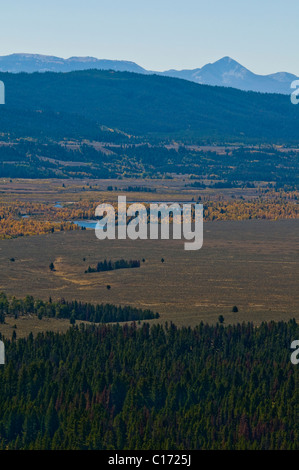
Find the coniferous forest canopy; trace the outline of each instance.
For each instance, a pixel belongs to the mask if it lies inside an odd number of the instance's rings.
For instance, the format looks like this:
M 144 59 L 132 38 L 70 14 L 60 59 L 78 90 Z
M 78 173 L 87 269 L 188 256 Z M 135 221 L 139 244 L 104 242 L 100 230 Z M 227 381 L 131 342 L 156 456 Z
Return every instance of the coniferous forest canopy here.
M 136 327 L 136 325 L 91 327 L 76 326 L 64 334 L 47 333 L 25 339 L 6 340 L 7 366 L 0 368 L 0 449 L 153 449 L 157 450 L 214 449 L 298 449 L 298 369 L 291 364 L 288 348 L 292 338 L 298 337 L 299 331 L 295 321 L 275 323 L 264 323 L 256 329 L 251 323 L 226 327 L 200 324 L 195 328 L 176 328 L 174 324 Z

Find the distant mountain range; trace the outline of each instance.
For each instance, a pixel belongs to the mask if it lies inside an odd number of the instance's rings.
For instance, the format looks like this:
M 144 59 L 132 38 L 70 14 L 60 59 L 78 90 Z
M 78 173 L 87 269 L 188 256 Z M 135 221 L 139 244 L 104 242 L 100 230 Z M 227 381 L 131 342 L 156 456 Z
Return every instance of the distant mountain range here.
M 154 74 L 161 75 L 183 79 L 200 84 L 215 86 L 231 87 L 247 91 L 253 91 L 265 93 L 271 93 L 290 94 L 291 91 L 290 86 L 293 81 L 299 78 L 294 75 L 286 72 L 280 72 L 268 75 L 259 75 L 252 72 L 234 60 L 229 57 L 225 57 L 215 62 L 193 70 L 169 70 L 162 72 L 149 71 L 143 68 L 134 62 L 115 60 L 106 60 L 89 57 L 73 57 L 66 59 L 53 56 L 49 56 L 34 54 L 13 54 L 6 56 L 0 56 L 0 71 L 14 73 L 25 72 L 29 73 L 38 72 L 66 72 L 93 69 L 121 71 L 132 72 L 142 74 Z
M 68 59 L 65 59 L 53 56 L 33 54 L 14 54 L 6 56 L 0 56 L 0 72 L 7 72 L 15 73 L 24 72 L 30 73 L 37 72 L 67 72 L 92 69 L 103 70 L 125 71 L 137 73 L 147 73 L 147 71 L 133 62 L 118 60 L 104 60 L 91 57 L 72 57 Z
M 204 67 L 192 70 L 181 70 L 183 71 L 170 70 L 162 73 L 165 75 L 188 80 L 201 84 L 216 86 L 232 87 L 246 91 L 253 91 L 265 93 L 273 93 L 290 94 L 291 90 L 290 86 L 293 81 L 297 79 L 295 75 L 284 72 L 280 72 L 268 75 L 261 75 L 255 74 L 234 60 L 229 57 L 225 57 L 213 63 L 205 65 Z

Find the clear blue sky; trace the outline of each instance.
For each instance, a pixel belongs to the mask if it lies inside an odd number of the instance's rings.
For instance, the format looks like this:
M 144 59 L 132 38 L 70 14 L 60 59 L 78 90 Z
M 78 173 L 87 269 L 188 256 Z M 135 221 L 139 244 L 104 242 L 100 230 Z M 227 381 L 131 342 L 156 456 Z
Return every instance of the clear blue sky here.
M 230 56 L 255 72 L 263 74 L 279 71 L 288 71 L 299 75 L 298 45 L 299 31 L 299 0 L 105 0 L 7 0 L 0 5 L 0 55 L 5 55 L 15 52 L 23 52 L 55 55 L 64 57 L 89 55 L 101 58 L 131 60 L 148 69 L 155 70 L 195 68 L 216 60 L 226 55 Z

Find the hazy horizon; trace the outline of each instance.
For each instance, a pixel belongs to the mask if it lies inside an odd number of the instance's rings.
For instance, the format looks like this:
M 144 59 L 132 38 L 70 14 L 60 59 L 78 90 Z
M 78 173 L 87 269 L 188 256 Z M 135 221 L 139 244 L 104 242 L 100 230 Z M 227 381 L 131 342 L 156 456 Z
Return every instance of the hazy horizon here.
M 278 72 L 288 72 L 299 76 L 299 64 L 294 59 L 294 45 L 298 36 L 297 20 L 299 11 L 299 5 L 296 0 L 252 1 L 246 5 L 235 0 L 228 0 L 225 4 L 219 0 L 213 0 L 207 4 L 203 1 L 187 0 L 183 3 L 169 0 L 160 1 L 154 0 L 147 4 L 132 0 L 128 0 L 125 4 L 119 0 L 114 0 L 108 3 L 94 0 L 88 0 L 83 4 L 77 0 L 51 1 L 46 0 L 41 4 L 35 0 L 29 0 L 25 3 L 20 0 L 13 0 L 1 7 L 0 55 L 8 55 L 14 53 L 30 53 L 56 56 L 66 58 L 74 56 L 90 56 L 102 59 L 133 61 L 147 70 L 162 71 L 172 69 L 182 70 L 199 68 L 208 63 L 212 63 L 225 56 L 229 56 L 256 74 L 264 75 Z
M 212 64 L 226 57 L 230 57 L 233 61 L 234 60 L 247 69 L 252 72 L 258 75 L 264 76 L 274 73 L 284 73 L 282 72 L 290 73 L 294 73 L 288 70 L 284 70 L 276 69 L 278 70 L 273 70 L 266 74 L 256 72 L 258 71 L 253 70 L 241 61 L 235 59 L 235 58 L 228 55 L 222 56 L 215 60 L 211 60 L 207 62 L 192 68 L 176 67 L 163 68 L 159 70 L 157 69 L 151 69 L 148 67 L 141 64 L 135 60 L 129 60 L 125 58 L 121 59 L 120 58 L 100 57 L 93 56 L 89 54 L 84 56 L 75 54 L 70 56 L 65 56 L 54 54 L 46 54 L 34 52 L 23 51 L 13 52 L 9 54 L 2 54 L 0 48 L 0 57 L 10 56 L 15 54 L 26 55 L 37 55 L 47 57 L 56 57 L 61 59 L 66 60 L 73 58 L 87 58 L 87 57 L 99 60 L 123 61 L 127 62 L 131 62 L 136 64 L 148 71 L 164 72 L 170 70 L 176 70 L 178 71 L 199 69 L 203 67 L 208 64 Z M 299 76 L 299 73 L 296 75 Z

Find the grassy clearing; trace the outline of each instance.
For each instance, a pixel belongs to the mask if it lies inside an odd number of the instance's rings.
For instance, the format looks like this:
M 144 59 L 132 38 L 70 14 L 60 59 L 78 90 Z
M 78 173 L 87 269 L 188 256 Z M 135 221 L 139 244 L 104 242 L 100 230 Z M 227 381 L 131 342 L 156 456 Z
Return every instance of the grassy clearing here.
M 252 321 L 257 324 L 265 320 L 287 320 L 294 317 L 299 319 L 298 276 L 298 220 L 261 221 L 209 222 L 204 225 L 204 245 L 200 251 L 188 252 L 183 249 L 183 241 L 157 241 L 151 240 L 139 241 L 98 241 L 93 231 L 67 232 L 10 240 L 0 241 L 0 290 L 20 298 L 30 294 L 46 300 L 50 296 L 56 300 L 63 297 L 69 300 L 76 299 L 87 302 L 120 304 L 158 311 L 161 315 L 160 322 L 172 321 L 179 325 L 195 325 L 201 321 L 215 323 L 220 315 L 224 315 L 225 323 Z M 114 260 L 122 258 L 146 260 L 138 270 L 123 270 L 99 273 L 83 274 L 88 266 L 106 258 Z M 48 270 L 50 262 L 54 263 L 55 271 Z M 231 312 L 234 305 L 238 305 L 238 313 Z

